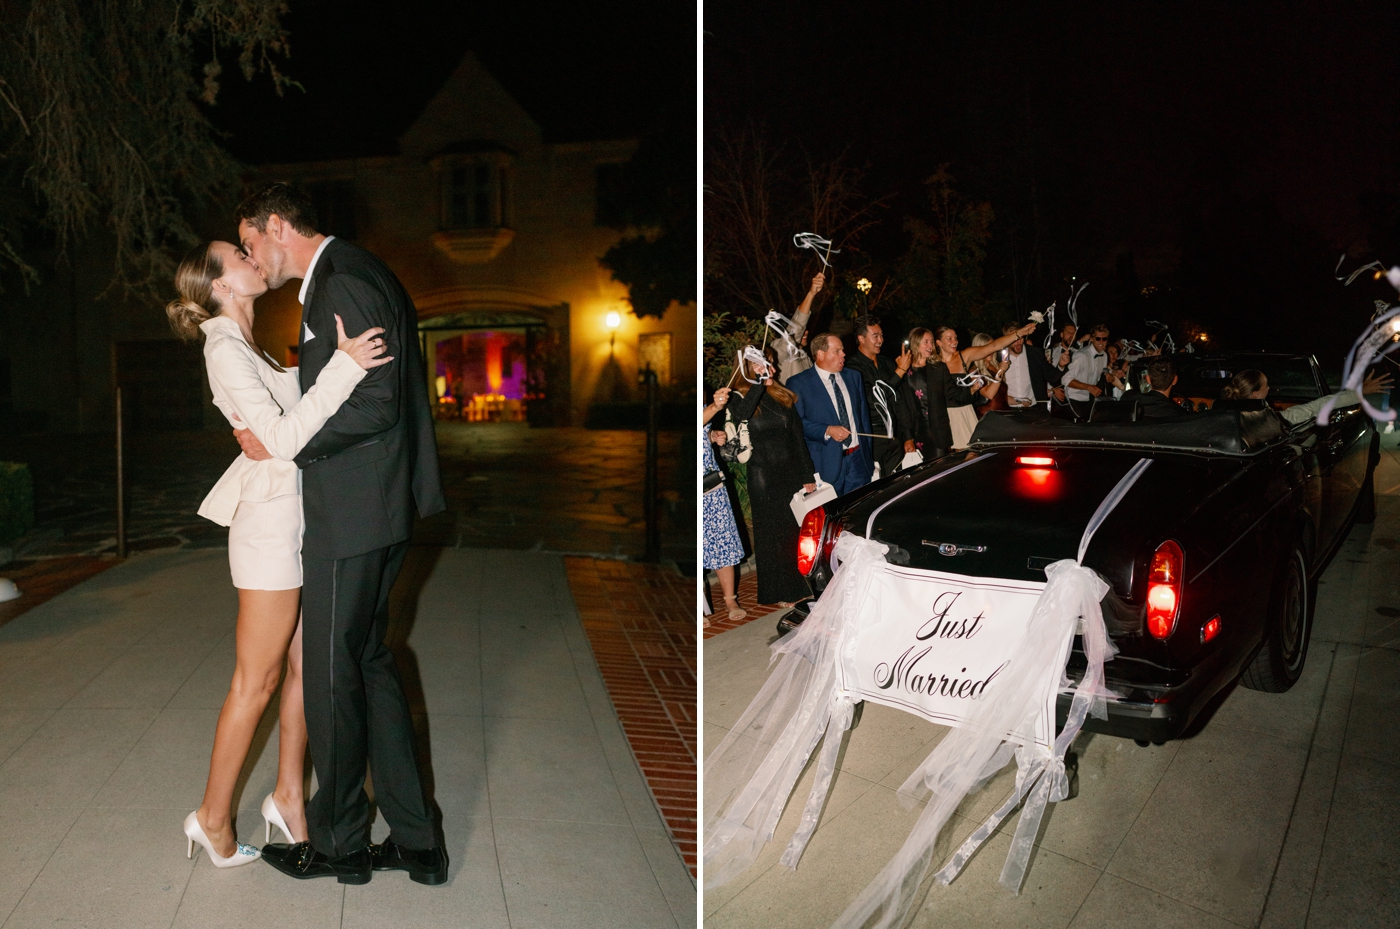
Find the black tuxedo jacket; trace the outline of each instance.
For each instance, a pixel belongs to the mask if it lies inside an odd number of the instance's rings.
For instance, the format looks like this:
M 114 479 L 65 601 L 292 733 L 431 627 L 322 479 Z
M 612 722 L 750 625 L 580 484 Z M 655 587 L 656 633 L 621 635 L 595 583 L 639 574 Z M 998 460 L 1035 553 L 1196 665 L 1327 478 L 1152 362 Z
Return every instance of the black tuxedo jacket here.
M 314 268 L 303 309 L 299 351 L 299 380 L 305 394 L 336 350 L 336 314 L 340 315 L 350 338 L 374 326 L 383 327 L 386 352 L 394 361 L 370 369 L 343 405 L 301 451 L 295 461 L 303 469 L 304 557 L 325 560 L 346 559 L 410 539 L 415 512 L 423 518 L 445 509 L 434 430 L 418 337 L 416 308 L 395 275 L 375 255 L 343 239 L 328 242 Z
M 1022 349 L 1026 355 L 1028 372 L 1030 376 L 1035 401 L 1044 402 L 1049 399 L 1049 388 L 1061 385 L 1063 373 L 1056 364 L 1046 361 L 1043 345 L 1048 324 L 1043 322 L 1027 339 Z

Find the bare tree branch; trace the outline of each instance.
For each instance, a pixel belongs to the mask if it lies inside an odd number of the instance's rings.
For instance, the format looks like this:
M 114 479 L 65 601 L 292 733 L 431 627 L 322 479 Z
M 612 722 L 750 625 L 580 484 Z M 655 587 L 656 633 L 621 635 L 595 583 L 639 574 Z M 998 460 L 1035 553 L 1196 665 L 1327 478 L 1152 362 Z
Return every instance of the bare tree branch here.
M 171 251 L 196 240 L 190 218 L 214 200 L 236 191 L 241 167 L 222 147 L 198 103 L 213 103 L 218 91 L 219 53 L 235 53 L 245 77 L 267 72 L 276 91 L 294 84 L 276 67 L 276 58 L 289 52 L 281 19 L 288 8 L 283 0 L 44 0 L 27 4 L 0 0 L 0 137 L 0 172 L 5 202 L 0 207 L 0 265 L 9 264 L 30 278 L 35 273 L 23 239 L 27 222 L 52 235 L 61 255 L 100 224 L 108 230 L 116 249 L 110 290 L 151 293 L 166 287 L 173 264 Z M 208 54 L 201 83 L 195 45 Z

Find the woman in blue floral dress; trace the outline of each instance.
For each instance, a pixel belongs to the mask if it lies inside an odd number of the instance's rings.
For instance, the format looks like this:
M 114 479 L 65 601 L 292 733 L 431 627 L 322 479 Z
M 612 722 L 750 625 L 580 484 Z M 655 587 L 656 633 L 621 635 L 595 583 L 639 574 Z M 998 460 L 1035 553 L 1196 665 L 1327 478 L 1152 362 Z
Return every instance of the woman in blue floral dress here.
M 734 566 L 743 561 L 745 555 L 725 486 L 722 484 L 702 496 L 702 544 L 703 566 L 705 570 L 714 570 L 718 576 L 726 606 L 728 619 L 736 621 L 746 618 L 747 614 L 738 604 Z M 700 441 L 703 471 L 707 473 L 718 470 L 709 438 L 706 432 L 709 421 L 724 407 L 729 395 L 729 388 L 723 388 L 716 392 L 713 403 L 702 412 Z

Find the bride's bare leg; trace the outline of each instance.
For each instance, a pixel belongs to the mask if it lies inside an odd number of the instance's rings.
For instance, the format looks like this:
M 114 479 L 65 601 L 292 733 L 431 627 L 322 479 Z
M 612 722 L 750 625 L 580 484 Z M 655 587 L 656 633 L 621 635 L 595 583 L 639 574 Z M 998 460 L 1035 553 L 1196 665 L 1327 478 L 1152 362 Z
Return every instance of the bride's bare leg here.
M 307 743 L 307 731 L 305 722 L 302 686 L 302 626 L 299 620 L 286 657 L 287 672 L 282 685 L 279 716 L 279 759 L 277 787 L 274 792 L 274 801 L 292 833 L 293 840 L 299 842 L 308 839 L 304 807 L 304 765 Z
M 236 629 L 236 666 L 229 693 L 219 716 L 204 800 L 197 813 L 199 822 L 218 853 L 226 857 L 235 853 L 236 843 L 232 823 L 232 794 L 248 753 L 256 728 L 280 680 L 283 661 L 297 624 L 300 588 L 280 591 L 239 590 L 239 610 Z

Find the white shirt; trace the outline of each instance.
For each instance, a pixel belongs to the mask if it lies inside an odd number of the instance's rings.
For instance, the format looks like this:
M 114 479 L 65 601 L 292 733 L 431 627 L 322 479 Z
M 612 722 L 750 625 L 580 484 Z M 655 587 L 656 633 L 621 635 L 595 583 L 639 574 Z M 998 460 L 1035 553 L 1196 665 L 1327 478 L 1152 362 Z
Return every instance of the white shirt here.
M 257 462 L 239 454 L 201 504 L 198 514 L 220 525 L 229 526 L 240 501 L 263 502 L 279 496 L 301 493 L 300 471 L 293 459 L 350 395 L 366 372 L 347 354 L 337 350 L 318 376 L 316 384 L 303 396 L 300 391 L 296 367 L 279 372 L 245 340 L 237 323 L 227 317 L 217 316 L 199 324 L 205 334 L 204 357 L 215 404 L 235 429 L 249 428 L 273 458 Z
M 845 447 L 847 451 L 859 447 L 859 437 L 856 432 L 856 424 L 854 418 L 854 408 L 848 391 L 843 378 L 839 372 L 830 372 L 818 367 L 817 372 L 833 404 L 833 408 L 839 410 L 831 379 L 834 375 L 836 388 L 840 393 L 845 405 L 851 436 L 851 443 Z M 831 435 L 825 434 L 825 440 L 831 441 Z
M 1066 395 L 1071 399 L 1082 401 L 1091 400 L 1093 395 L 1086 390 L 1069 387 L 1069 381 L 1073 380 L 1090 385 L 1096 385 L 1107 365 L 1107 353 L 1098 351 L 1089 346 L 1074 352 L 1063 382 L 1066 387 Z
M 326 236 L 315 251 L 304 276 L 298 295 L 298 302 L 304 306 L 308 287 L 320 256 L 326 247 L 336 236 Z
M 1027 360 L 1024 349 L 1019 353 L 1012 351 L 1009 355 L 1010 366 L 1005 374 L 1008 398 L 1015 400 L 1034 401 L 1035 397 Z

